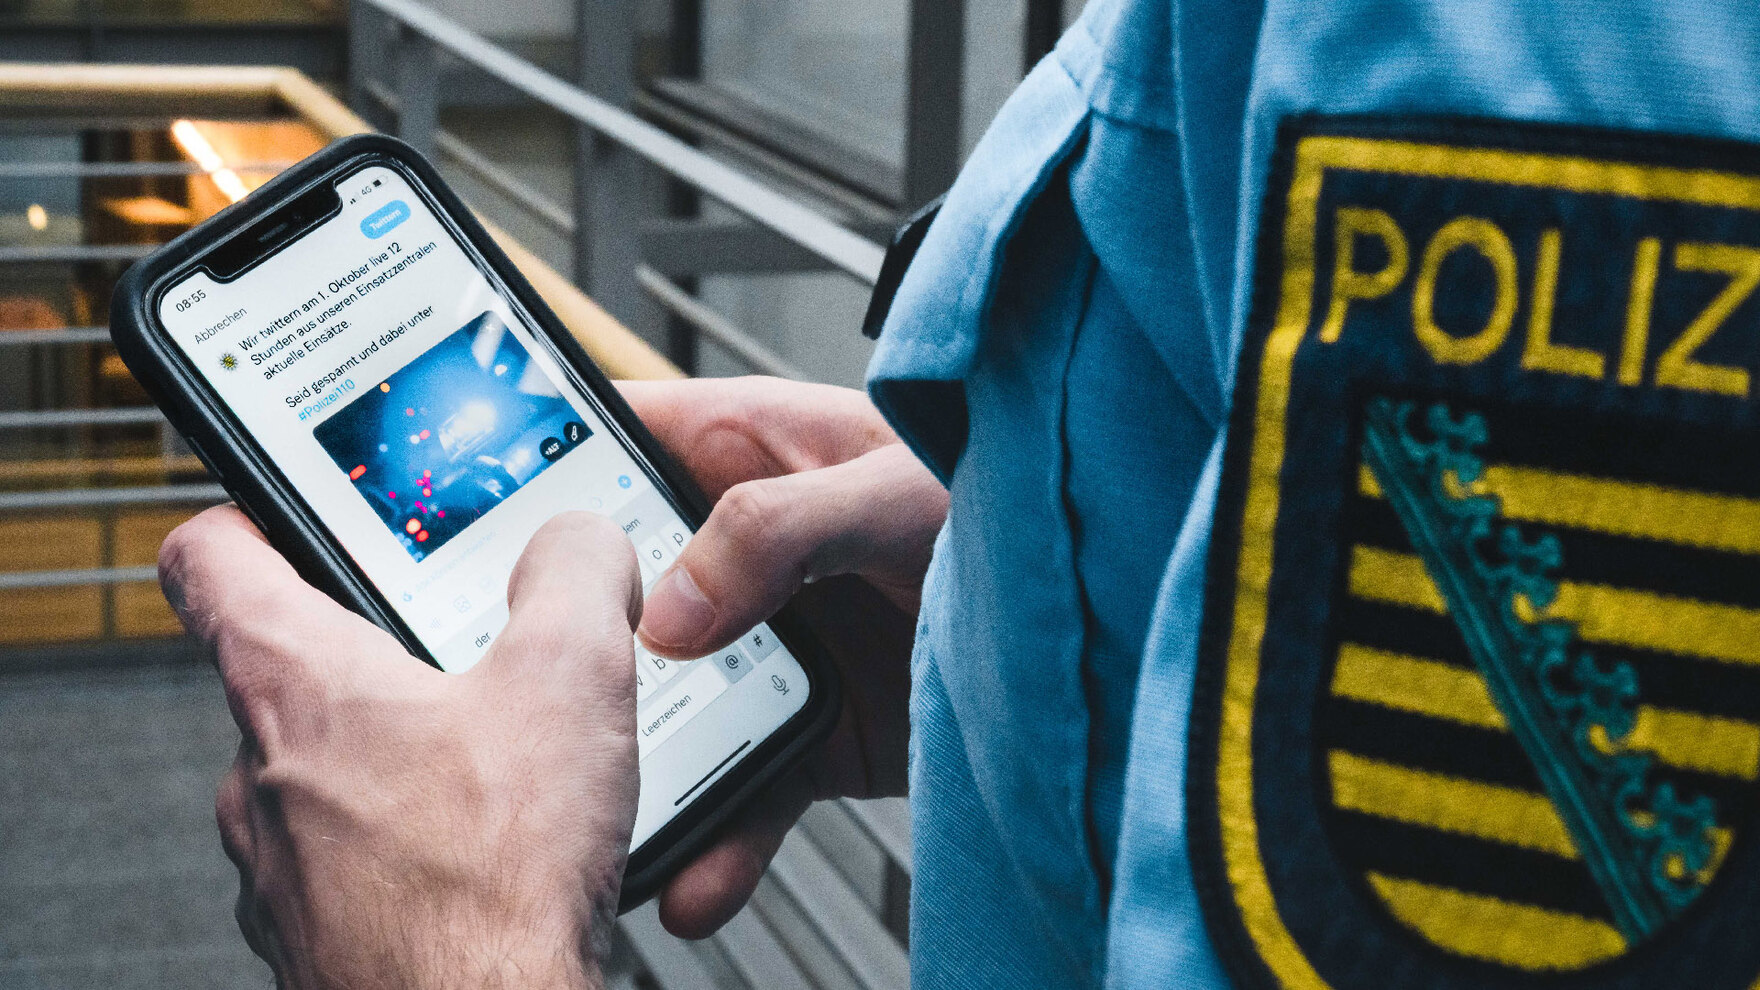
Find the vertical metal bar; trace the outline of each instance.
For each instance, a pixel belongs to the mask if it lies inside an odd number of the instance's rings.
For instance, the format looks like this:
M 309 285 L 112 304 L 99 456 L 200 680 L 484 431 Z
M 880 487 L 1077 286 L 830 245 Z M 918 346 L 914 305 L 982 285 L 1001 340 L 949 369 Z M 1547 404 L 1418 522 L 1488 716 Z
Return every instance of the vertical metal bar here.
M 85 50 L 84 57 L 87 62 L 102 62 L 106 53 L 105 24 L 106 20 L 105 9 L 102 0 L 83 0 L 80 5 L 87 28 L 84 44 Z
M 167 461 L 180 454 L 182 445 L 181 437 L 168 420 L 158 425 L 160 456 Z
M 349 105 L 358 113 L 364 113 L 368 102 L 367 84 L 370 80 L 368 68 L 373 62 L 372 55 L 371 32 L 382 23 L 384 17 L 366 3 L 350 2 L 347 10 L 346 94 Z
M 101 566 L 108 569 L 117 567 L 116 554 L 117 548 L 116 529 L 118 522 L 118 514 L 112 506 L 98 509 L 96 514 L 100 536 L 99 559 Z M 105 582 L 99 586 L 100 606 L 100 636 L 105 639 L 114 639 L 119 632 L 116 612 L 117 596 L 115 583 Z
M 668 44 L 668 73 L 676 77 L 694 79 L 701 77 L 702 45 L 702 0 L 672 0 Z
M 903 201 L 908 213 L 948 189 L 957 173 L 961 157 L 961 127 L 964 85 L 965 0 L 911 0 L 909 35 L 909 73 L 906 114 L 906 138 Z
M 1063 30 L 1064 14 L 1062 0 L 1026 0 L 1023 72 L 1029 72 L 1038 62 L 1052 51 Z
M 408 29 L 399 29 L 395 55 L 399 101 L 398 116 L 398 136 L 425 155 L 431 157 L 435 155 L 435 133 L 438 128 L 439 102 L 439 70 L 437 49 L 428 38 Z
M 638 157 L 584 125 L 577 125 L 574 175 L 575 277 L 578 285 L 617 318 L 656 346 L 665 347 L 660 319 L 635 278 L 635 265 L 640 259 L 640 233 L 649 211 L 648 177 Z M 625 0 L 576 0 L 576 70 L 579 87 L 620 109 L 629 110 L 635 93 L 636 5 Z
M 668 73 L 675 77 L 691 79 L 701 78 L 702 69 L 703 0 L 671 0 L 668 44 Z M 699 333 L 697 327 L 674 312 L 666 315 L 666 355 L 688 375 L 697 375 L 699 368 Z M 665 177 L 664 215 L 672 219 L 693 219 L 701 216 L 701 202 L 696 190 L 672 177 Z M 700 279 L 691 276 L 679 279 L 679 286 L 693 296 L 700 291 Z

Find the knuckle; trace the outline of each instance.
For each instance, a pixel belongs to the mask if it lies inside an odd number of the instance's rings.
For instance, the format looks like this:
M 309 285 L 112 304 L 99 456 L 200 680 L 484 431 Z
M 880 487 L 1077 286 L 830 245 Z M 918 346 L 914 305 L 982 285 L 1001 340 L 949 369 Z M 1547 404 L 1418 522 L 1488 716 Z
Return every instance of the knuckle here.
M 171 531 L 161 545 L 160 559 L 162 567 L 169 561 L 174 567 L 199 562 L 214 540 L 220 537 L 226 528 L 222 522 L 223 518 L 235 511 L 229 506 L 220 506 L 208 509 L 186 520 Z
M 334 704 L 343 690 L 351 665 L 323 663 L 315 652 L 326 649 L 350 649 L 333 638 L 328 639 L 294 617 L 269 616 L 265 620 L 246 623 L 220 622 L 215 625 L 214 641 L 223 688 L 241 729 L 257 744 L 272 747 L 284 720 L 310 717 Z
M 567 617 L 548 610 L 521 617 L 523 621 L 516 623 L 510 622 L 496 642 L 497 652 L 508 655 L 547 657 L 568 654 L 575 638 Z
M 217 616 L 213 624 L 213 637 L 223 679 L 229 687 L 248 694 L 263 694 L 276 683 L 276 678 L 269 676 L 271 669 L 279 673 L 293 665 L 289 662 L 300 656 L 305 639 L 303 627 L 295 617 L 277 613 L 271 604 L 245 622 L 242 617 Z
M 199 568 L 207 537 L 207 526 L 199 516 L 179 525 L 169 533 L 160 546 L 157 561 L 160 582 L 172 604 L 181 614 L 186 604 L 184 597 L 185 590 Z
M 598 560 L 618 554 L 620 543 L 628 547 L 629 541 L 615 523 L 604 517 L 581 511 L 569 511 L 553 517 L 536 532 L 517 562 L 510 578 L 510 590 L 527 583 L 538 573 L 555 568 L 572 568 L 582 560 Z M 633 561 L 633 546 L 626 555 Z
M 235 664 L 221 667 L 222 684 L 230 710 L 243 735 L 258 746 L 270 746 L 273 740 L 279 702 L 270 686 L 269 680 L 256 672 L 251 664 Z
M 748 547 L 762 543 L 766 535 L 774 532 L 783 520 L 786 504 L 777 486 L 761 481 L 748 481 L 730 488 L 715 507 L 711 515 L 711 523 L 717 527 L 723 538 L 737 548 Z
M 185 521 L 170 532 L 160 545 L 157 560 L 159 581 L 168 602 L 193 634 L 210 639 L 209 623 L 206 613 L 210 604 L 208 599 L 215 583 L 210 577 L 226 552 L 225 541 L 233 533 L 227 517 L 236 511 L 228 505 L 209 509 Z M 233 594 L 238 589 L 224 589 Z

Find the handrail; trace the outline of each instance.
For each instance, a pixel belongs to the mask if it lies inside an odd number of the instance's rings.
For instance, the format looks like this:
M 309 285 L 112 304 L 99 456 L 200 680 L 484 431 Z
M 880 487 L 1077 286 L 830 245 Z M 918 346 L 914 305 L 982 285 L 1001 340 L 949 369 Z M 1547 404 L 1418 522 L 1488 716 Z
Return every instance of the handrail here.
M 113 478 L 117 477 L 185 475 L 202 473 L 205 469 L 194 454 L 160 454 L 156 455 L 116 456 L 78 456 L 52 459 L 0 460 L 0 485 L 12 485 L 28 479 Z
M 114 261 L 131 262 L 146 256 L 159 246 L 154 244 L 123 244 L 83 245 L 0 246 L 0 263 L 54 263 Z
M 644 121 L 548 73 L 438 13 L 411 0 L 360 0 L 434 42 L 457 58 L 602 134 L 682 181 L 815 254 L 868 285 L 876 282 L 885 248 Z
M 451 158 L 466 170 L 564 236 L 572 236 L 576 230 L 574 218 L 564 209 L 477 151 L 464 141 L 446 130 L 437 128 L 434 133 L 435 146 L 440 153 Z
M 50 161 L 46 162 L 0 162 L 0 179 L 55 178 L 77 177 L 84 178 L 132 178 L 166 176 L 203 175 L 207 171 L 197 162 L 93 162 Z M 242 161 L 226 165 L 236 172 L 256 172 L 279 173 L 294 163 L 289 161 Z
M 22 329 L 16 330 L 0 330 L 0 347 L 40 344 L 47 345 L 105 344 L 112 342 L 109 328 L 101 326 L 83 326 L 78 327 Z
M 637 264 L 635 272 L 638 284 L 673 313 L 689 323 L 705 336 L 729 351 L 753 369 L 767 375 L 800 380 L 806 377 L 797 367 L 756 340 L 649 265 Z
M 230 497 L 221 485 L 209 483 L 166 485 L 79 488 L 0 492 L 0 511 L 12 511 L 128 505 L 217 504 L 226 501 Z
M 33 571 L 0 572 L 0 590 L 19 590 L 149 582 L 157 580 L 157 568 L 152 566 L 112 567 Z
M 0 430 L 83 426 L 156 425 L 164 422 L 164 415 L 155 407 L 147 406 L 96 408 L 0 411 Z

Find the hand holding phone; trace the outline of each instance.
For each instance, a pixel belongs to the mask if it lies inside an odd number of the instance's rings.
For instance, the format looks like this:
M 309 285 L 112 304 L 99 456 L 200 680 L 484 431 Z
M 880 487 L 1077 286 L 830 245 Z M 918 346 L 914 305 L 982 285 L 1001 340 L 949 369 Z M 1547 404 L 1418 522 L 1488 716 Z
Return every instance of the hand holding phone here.
M 117 288 L 112 331 L 123 359 L 243 509 L 310 583 L 393 634 L 411 654 L 452 672 L 468 671 L 486 655 L 510 619 L 505 594 L 514 563 L 546 519 L 580 508 L 612 518 L 635 549 L 645 584 L 654 581 L 689 542 L 707 510 L 688 479 L 678 473 L 609 383 L 424 160 L 403 144 L 378 135 L 340 141 L 132 267 Z M 833 724 L 840 695 L 834 670 L 788 608 L 708 656 L 687 662 L 635 648 L 635 684 L 641 791 L 624 899 L 626 907 L 651 894 L 743 802 L 792 765 Z
M 394 638 L 307 585 L 237 511 L 218 507 L 175 530 L 162 551 L 163 581 L 191 629 L 211 644 L 243 739 L 216 801 L 223 846 L 242 876 L 237 916 L 248 941 L 274 968 L 281 986 L 308 988 L 376 986 L 593 987 L 618 900 L 618 884 L 636 809 L 636 751 L 630 630 L 640 607 L 639 569 L 623 535 L 608 521 L 579 512 L 561 516 L 542 527 L 516 567 L 510 589 L 511 619 L 493 647 L 468 677 L 451 677 L 415 661 Z M 595 569 L 574 566 L 582 558 L 601 561 Z
M 643 612 L 642 639 L 664 654 L 687 655 L 711 651 L 787 599 L 842 672 L 844 716 L 803 764 L 774 784 L 767 798 L 738 816 L 709 849 L 670 880 L 660 896 L 660 917 L 670 932 L 695 939 L 712 934 L 744 905 L 788 832 L 815 799 L 902 796 L 906 788 L 910 658 L 925 569 L 948 505 L 948 492 L 899 440 L 864 393 L 849 389 L 760 378 L 621 383 L 620 389 L 632 407 L 717 504 L 675 567 L 688 571 L 711 607 L 708 625 L 701 624 L 701 609 L 679 609 L 662 584 L 654 586 Z M 797 592 L 807 574 L 818 579 Z

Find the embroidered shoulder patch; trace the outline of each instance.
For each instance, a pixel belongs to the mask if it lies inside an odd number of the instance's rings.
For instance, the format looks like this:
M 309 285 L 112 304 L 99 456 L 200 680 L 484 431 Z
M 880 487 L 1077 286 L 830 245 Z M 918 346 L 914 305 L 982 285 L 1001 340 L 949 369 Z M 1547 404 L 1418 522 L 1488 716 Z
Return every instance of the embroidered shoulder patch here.
M 1760 761 L 1760 298 L 1760 148 L 1673 138 L 1491 123 L 1305 119 L 1283 128 L 1262 224 L 1253 319 L 1242 350 L 1211 555 L 1188 776 L 1191 855 L 1212 934 L 1241 986 L 1307 990 L 1403 987 L 1752 988 L 1760 985 L 1760 860 L 1751 835 Z

